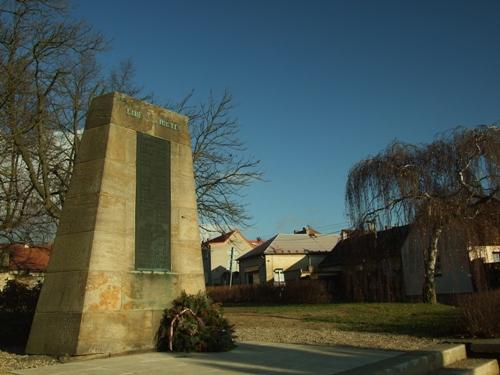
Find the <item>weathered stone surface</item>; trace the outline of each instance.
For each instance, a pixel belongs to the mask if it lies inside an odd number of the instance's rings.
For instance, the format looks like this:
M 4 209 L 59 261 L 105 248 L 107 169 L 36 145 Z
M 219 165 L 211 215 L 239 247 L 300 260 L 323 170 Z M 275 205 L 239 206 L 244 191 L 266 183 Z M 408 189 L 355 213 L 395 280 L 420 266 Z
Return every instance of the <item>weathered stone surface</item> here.
M 67 196 L 46 278 L 37 309 L 27 349 L 28 353 L 82 355 L 96 353 L 113 353 L 152 348 L 154 336 L 164 307 L 183 290 L 194 294 L 204 287 L 190 144 L 186 117 L 117 93 L 113 93 L 93 99 L 69 191 Z M 151 214 L 157 216 L 170 231 L 170 270 L 162 272 L 154 271 L 155 265 L 151 264 L 151 270 L 136 270 L 135 248 L 136 243 L 137 132 L 169 140 L 170 185 L 168 215 L 155 215 L 153 206 Z
M 85 271 L 89 269 L 90 254 L 93 242 L 95 239 L 95 232 L 91 231 L 84 232 L 67 234 L 61 234 L 57 236 L 54 245 L 54 249 L 51 255 L 48 269 L 48 273 L 64 271 Z
M 122 283 L 122 310 L 129 310 L 155 309 L 160 310 L 164 309 L 167 305 L 178 293 L 178 276 L 171 273 L 137 272 L 132 272 L 124 275 Z
M 84 194 L 67 199 L 65 203 L 57 233 L 57 235 L 90 231 L 94 229 L 97 213 L 97 207 L 99 200 L 99 193 L 93 193 L 89 194 Z
M 75 168 L 72 178 L 72 183 L 66 195 L 66 199 L 73 197 L 77 197 L 86 194 L 95 194 L 99 193 L 101 186 L 102 176 L 104 169 L 104 159 L 95 159 L 79 163 L 79 168 Z
M 82 315 L 81 312 L 37 312 L 31 327 L 36 327 L 36 334 L 31 334 L 26 348 L 36 348 L 36 352 L 52 355 L 70 355 L 76 353 L 80 328 L 81 319 Z
M 90 129 L 86 129 L 82 137 L 82 141 L 78 152 L 77 163 L 81 163 L 92 160 L 99 159 L 103 159 L 105 156 L 107 146 L 109 129 L 109 125 L 105 126 L 102 126 L 98 128 Z
M 110 160 L 120 162 L 130 168 L 134 168 L 136 161 L 136 131 L 116 125 L 110 123 L 109 128 L 109 138 L 107 143 L 106 160 Z
M 128 233 L 122 235 L 118 235 L 114 232 L 97 230 L 93 232 L 93 247 L 97 252 L 97 249 L 101 249 L 100 256 L 93 256 L 90 260 L 90 269 L 98 271 L 106 271 L 123 270 L 132 271 L 134 268 L 134 253 L 126 250 L 132 248 L 133 248 L 134 238 L 133 234 Z
M 157 327 L 153 327 L 153 310 L 129 310 L 127 311 L 103 312 L 89 312 L 83 313 L 79 335 L 77 353 L 93 354 L 102 353 L 118 353 L 136 350 L 142 350 L 151 348 L 154 343 L 154 334 Z
M 48 272 L 45 277 L 44 282 L 40 297 L 40 302 L 37 306 L 37 312 L 81 312 L 83 307 L 84 300 L 83 299 L 86 291 L 87 271 L 65 271 L 63 272 Z

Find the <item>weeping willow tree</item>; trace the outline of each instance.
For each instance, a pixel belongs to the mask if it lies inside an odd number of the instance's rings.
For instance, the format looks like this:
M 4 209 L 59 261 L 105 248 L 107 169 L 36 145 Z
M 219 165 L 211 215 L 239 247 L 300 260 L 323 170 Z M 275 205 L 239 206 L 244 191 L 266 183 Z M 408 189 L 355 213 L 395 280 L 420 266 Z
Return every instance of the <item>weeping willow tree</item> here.
M 423 298 L 425 302 L 436 303 L 435 281 L 434 276 L 439 245 L 445 229 L 461 230 L 470 244 L 489 227 L 499 227 L 499 190 L 500 128 L 496 126 L 481 126 L 473 129 L 458 128 L 438 138 L 430 144 L 416 145 L 395 141 L 380 153 L 357 163 L 349 172 L 346 188 L 346 200 L 347 212 L 352 225 L 359 229 L 378 229 L 388 226 L 411 224 L 424 236 L 430 240 L 424 250 L 424 273 Z

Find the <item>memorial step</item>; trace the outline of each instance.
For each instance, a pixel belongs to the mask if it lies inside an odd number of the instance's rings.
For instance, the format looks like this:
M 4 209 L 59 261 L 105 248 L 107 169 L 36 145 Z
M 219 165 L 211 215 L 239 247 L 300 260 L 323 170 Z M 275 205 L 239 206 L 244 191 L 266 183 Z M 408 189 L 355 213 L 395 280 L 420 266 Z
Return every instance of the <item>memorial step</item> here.
M 433 375 L 500 375 L 498 363 L 495 359 L 486 359 L 474 358 L 472 359 L 468 359 L 462 360 L 440 369 L 430 373 Z

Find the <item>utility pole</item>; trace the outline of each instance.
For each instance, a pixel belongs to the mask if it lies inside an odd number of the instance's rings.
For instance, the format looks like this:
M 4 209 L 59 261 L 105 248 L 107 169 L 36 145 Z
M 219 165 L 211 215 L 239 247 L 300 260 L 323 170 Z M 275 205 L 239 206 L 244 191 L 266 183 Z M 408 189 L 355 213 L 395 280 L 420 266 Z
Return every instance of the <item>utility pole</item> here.
M 231 247 L 230 260 L 229 270 L 230 274 L 229 286 L 231 287 L 232 285 L 233 271 L 232 273 L 233 267 L 233 261 L 234 251 L 234 247 Z

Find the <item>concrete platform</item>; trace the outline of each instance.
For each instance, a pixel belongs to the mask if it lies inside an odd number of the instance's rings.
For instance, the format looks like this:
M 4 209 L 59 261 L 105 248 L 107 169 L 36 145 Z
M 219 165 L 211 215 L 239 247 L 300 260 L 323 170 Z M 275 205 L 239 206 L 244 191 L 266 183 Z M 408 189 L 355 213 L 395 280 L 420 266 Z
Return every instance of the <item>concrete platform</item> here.
M 99 359 L 76 361 L 64 364 L 41 368 L 13 371 L 12 374 L 23 375 L 84 375 L 101 374 L 106 375 L 167 374 L 171 375 L 202 374 L 267 374 L 271 375 L 284 374 L 296 375 L 319 374 L 334 374 L 391 358 L 402 354 L 403 352 L 334 346 L 322 346 L 257 343 L 246 342 L 239 344 L 237 348 L 229 352 L 219 353 L 161 353 L 153 352 Z

